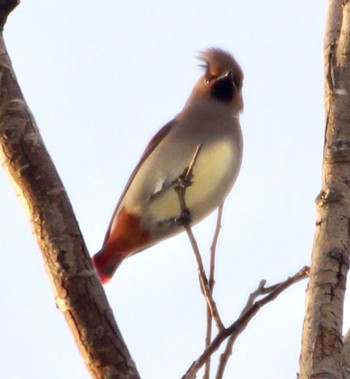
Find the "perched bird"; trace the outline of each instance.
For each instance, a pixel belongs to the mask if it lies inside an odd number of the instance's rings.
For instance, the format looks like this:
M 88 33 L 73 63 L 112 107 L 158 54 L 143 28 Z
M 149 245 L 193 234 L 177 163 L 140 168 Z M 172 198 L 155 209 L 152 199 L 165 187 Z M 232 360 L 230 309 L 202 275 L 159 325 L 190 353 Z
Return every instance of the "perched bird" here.
M 243 144 L 239 118 L 239 114 L 243 109 L 242 89 L 243 73 L 235 59 L 226 51 L 216 48 L 210 48 L 200 54 L 199 59 L 203 62 L 204 74 L 200 77 L 182 111 L 171 121 L 164 126 L 150 141 L 133 172 L 123 192 L 112 217 L 102 248 L 93 258 L 96 269 L 102 283 L 108 282 L 123 259 L 184 230 L 184 223 L 189 222 L 194 225 L 214 210 L 222 203 L 234 184 L 241 165 Z M 186 210 L 180 204 L 179 197 L 175 190 L 184 173 L 194 159 L 190 181 L 186 185 L 184 197 Z

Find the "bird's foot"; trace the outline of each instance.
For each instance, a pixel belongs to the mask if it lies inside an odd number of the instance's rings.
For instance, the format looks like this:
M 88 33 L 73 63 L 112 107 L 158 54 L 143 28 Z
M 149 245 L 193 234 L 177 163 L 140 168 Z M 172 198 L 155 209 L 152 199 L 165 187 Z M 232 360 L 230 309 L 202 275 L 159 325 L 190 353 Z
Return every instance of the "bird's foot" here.
M 190 210 L 187 208 L 185 208 L 178 217 L 173 217 L 158 221 L 159 225 L 169 228 L 179 227 L 190 224 L 192 222 L 192 218 Z
M 190 210 L 186 206 L 181 212 L 180 216 L 176 218 L 175 219 L 175 223 L 178 225 L 182 226 L 190 224 L 192 222 L 192 218 Z
M 174 187 L 176 191 L 183 190 L 184 190 L 189 187 L 193 184 L 193 175 L 191 171 L 190 173 L 188 168 L 186 168 L 183 172 L 178 178 Z

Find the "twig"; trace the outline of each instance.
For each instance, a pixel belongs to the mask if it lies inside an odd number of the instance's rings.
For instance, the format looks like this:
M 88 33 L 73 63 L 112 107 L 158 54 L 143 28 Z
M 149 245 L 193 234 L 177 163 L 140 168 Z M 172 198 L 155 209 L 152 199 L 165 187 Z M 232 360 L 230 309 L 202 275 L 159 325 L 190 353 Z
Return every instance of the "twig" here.
M 209 287 L 209 288 L 213 296 L 213 290 L 215 283 L 215 277 L 214 279 L 215 272 L 215 268 L 216 248 L 219 235 L 221 227 L 221 222 L 223 210 L 223 203 L 219 206 L 218 210 L 216 226 L 210 251 L 211 252 L 210 257 Z M 211 341 L 212 335 L 212 315 L 209 306 L 207 306 L 207 323 L 206 332 L 205 347 L 208 347 Z M 210 379 L 210 375 L 211 361 L 210 356 L 205 365 L 203 379 Z
M 173 180 L 166 184 L 164 184 L 160 190 L 151 195 L 152 200 L 160 196 L 167 190 L 174 187 L 175 191 L 182 190 L 185 194 L 185 189 L 191 185 L 191 180 L 193 168 L 195 164 L 202 146 L 202 144 L 198 144 L 196 148 L 195 152 L 189 165 L 179 177 L 177 177 Z M 180 203 L 180 208 L 183 212 L 183 208 Z
M 255 296 L 259 296 L 258 293 L 261 289 L 261 294 L 265 294 L 267 295 L 260 300 L 253 302 L 245 311 L 241 313 L 240 317 L 227 328 L 219 332 L 218 334 L 197 360 L 192 364 L 182 379 L 195 379 L 197 373 L 207 360 L 221 345 L 230 335 L 232 338 L 236 339 L 245 328 L 249 322 L 262 307 L 273 300 L 286 289 L 292 285 L 307 277 L 309 271 L 309 267 L 305 266 L 293 276 L 282 282 L 269 288 L 272 290 L 266 294 L 266 287 L 261 288 L 261 282 Z
M 223 377 L 226 366 L 231 355 L 233 346 L 239 334 L 232 334 L 228 339 L 224 352 L 221 354 L 219 362 L 215 379 L 222 379 Z M 243 316 L 245 312 L 246 312 L 253 306 L 254 302 L 258 297 L 262 295 L 270 292 L 274 290 L 278 285 L 271 286 L 267 288 L 265 286 L 267 280 L 261 280 L 257 289 L 249 295 L 248 299 L 245 306 L 241 312 L 239 316 Z
M 212 296 L 209 286 L 202 260 L 197 243 L 194 236 L 191 228 L 189 225 L 185 225 L 185 229 L 189 238 L 197 261 L 199 277 L 202 291 L 207 303 L 207 305 L 210 309 L 212 316 L 214 319 L 219 330 L 219 331 L 226 330 L 222 322 L 217 309 L 216 304 Z
M 257 298 L 258 297 L 264 294 L 266 294 L 270 292 L 275 288 L 279 285 L 278 284 L 273 286 L 267 287 L 265 287 L 266 281 L 264 278 L 263 280 L 261 280 L 257 289 L 249 295 L 248 299 L 245 306 L 241 312 L 240 316 L 246 312 L 254 303 L 254 302 Z
M 217 371 L 215 379 L 222 379 L 223 377 L 224 371 L 228 362 L 229 358 L 231 355 L 233 346 L 239 334 L 237 334 L 230 336 L 227 342 L 224 352 L 221 354 Z M 261 280 L 257 289 L 249 295 L 248 299 L 245 306 L 239 315 L 242 316 L 246 312 L 253 306 L 255 300 L 260 296 L 271 292 L 279 286 L 279 284 L 274 285 L 269 287 L 265 287 L 266 280 Z
M 185 175 L 186 179 L 191 177 L 192 176 L 192 172 L 195 164 L 198 158 L 200 151 L 202 147 L 202 144 L 198 144 L 200 145 L 197 145 L 195 152 L 190 163 L 188 167 Z
M 183 174 L 178 179 L 178 184 L 174 188 L 178 195 L 181 212 L 181 217 L 184 222 L 184 227 L 192 246 L 196 258 L 201 289 L 211 313 L 216 323 L 219 330 L 224 330 L 224 326 L 219 315 L 216 305 L 211 294 L 209 284 L 197 243 L 193 234 L 190 224 L 190 212 L 187 206 L 185 196 L 187 187 L 191 185 L 192 172 L 199 155 L 202 146 L 200 143 L 196 149 L 192 159 L 188 167 Z
M 215 270 L 215 264 L 216 248 L 220 231 L 221 227 L 221 223 L 224 203 L 223 203 L 218 207 L 218 212 L 216 226 L 213 239 L 212 244 L 210 248 L 211 253 L 210 260 L 210 266 L 209 281 L 209 285 L 211 289 L 212 290 L 215 284 L 214 276 Z
M 185 224 L 189 224 L 190 220 L 189 219 L 190 215 L 186 204 L 185 195 L 187 188 L 192 185 L 191 179 L 194 166 L 198 158 L 200 151 L 202 147 L 202 144 L 197 145 L 197 146 L 189 166 L 185 169 L 183 174 L 179 177 L 175 179 L 174 184 L 177 184 L 173 187 L 178 195 L 180 205 L 181 213 L 182 218 L 186 217 Z

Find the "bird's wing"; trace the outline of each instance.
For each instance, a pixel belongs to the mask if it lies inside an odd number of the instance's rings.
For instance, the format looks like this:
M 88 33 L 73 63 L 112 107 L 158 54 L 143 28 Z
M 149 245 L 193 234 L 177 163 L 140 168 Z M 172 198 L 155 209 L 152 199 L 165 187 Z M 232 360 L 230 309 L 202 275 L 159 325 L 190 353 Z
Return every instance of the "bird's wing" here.
M 169 122 L 160 129 L 153 137 L 148 144 L 139 161 L 137 165 L 133 171 L 125 187 L 114 211 L 108 228 L 108 232 L 106 234 L 105 241 L 107 240 L 109 235 L 110 231 L 114 218 L 119 208 L 119 206 L 122 201 L 132 182 L 139 169 L 143 163 L 149 156 L 170 131 L 176 122 L 174 118 L 173 120 Z

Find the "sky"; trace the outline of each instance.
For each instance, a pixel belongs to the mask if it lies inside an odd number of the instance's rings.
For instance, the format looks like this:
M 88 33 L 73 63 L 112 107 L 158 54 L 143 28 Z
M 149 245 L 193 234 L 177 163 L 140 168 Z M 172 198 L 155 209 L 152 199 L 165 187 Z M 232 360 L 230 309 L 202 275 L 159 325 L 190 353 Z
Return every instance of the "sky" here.
M 216 46 L 230 51 L 240 63 L 245 73 L 243 93 L 245 106 L 241 119 L 245 146 L 241 172 L 233 190 L 226 201 L 218 250 L 215 297 L 224 322 L 227 326 L 238 316 L 248 296 L 264 278 L 270 285 L 287 278 L 309 263 L 316 217 L 314 200 L 320 190 L 324 128 L 322 46 L 327 2 L 318 0 L 285 2 L 253 0 L 136 1 L 86 0 L 47 2 L 34 0 L 22 2 L 9 18 L 3 35 L 21 88 L 39 126 L 42 136 L 67 190 L 91 255 L 100 248 L 115 205 L 131 172 L 152 135 L 181 110 L 193 86 L 201 74 L 196 57 L 201 49 Z M 187 238 L 183 233 L 125 261 L 105 289 L 118 324 L 143 379 L 179 379 L 203 350 L 205 331 L 205 303 L 200 293 L 195 260 Z M 39 250 L 24 212 L 5 173 L 0 171 L 0 238 L 3 266 L 0 282 L 0 358 L 0 377 L 14 379 L 68 378 L 83 379 L 89 376 L 63 317 L 55 303 Z M 225 378 L 256 379 L 296 378 L 298 367 L 306 285 L 306 280 L 287 290 L 279 298 L 262 309 L 237 341 Z M 194 231 L 206 264 L 215 222 L 215 213 L 195 227 Z M 347 309 L 344 322 L 347 330 L 350 320 Z

